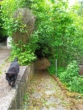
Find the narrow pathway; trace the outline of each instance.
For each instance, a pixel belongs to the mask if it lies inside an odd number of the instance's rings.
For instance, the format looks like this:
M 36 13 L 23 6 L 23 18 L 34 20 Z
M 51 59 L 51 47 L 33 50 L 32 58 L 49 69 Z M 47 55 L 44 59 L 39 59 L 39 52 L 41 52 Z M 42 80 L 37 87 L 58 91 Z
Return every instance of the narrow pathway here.
M 57 83 L 53 78 L 53 77 L 50 76 L 47 71 L 37 71 L 30 83 L 30 84 L 27 91 L 27 95 L 25 96 L 25 100 L 26 99 L 22 110 L 78 110 L 74 108 L 72 103 L 70 101 L 65 95 L 64 93 L 60 88 Z

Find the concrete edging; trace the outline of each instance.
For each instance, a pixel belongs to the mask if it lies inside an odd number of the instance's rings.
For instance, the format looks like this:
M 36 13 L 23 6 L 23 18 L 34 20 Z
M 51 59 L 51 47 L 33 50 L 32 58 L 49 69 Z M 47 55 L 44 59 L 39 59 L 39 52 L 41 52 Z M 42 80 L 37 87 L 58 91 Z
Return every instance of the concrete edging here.
M 29 83 L 34 73 L 34 64 L 29 65 L 31 66 L 24 66 L 20 67 L 20 71 L 16 82 L 16 86 L 17 87 L 13 88 L 12 89 L 8 94 L 5 98 L 4 96 L 3 102 L 4 100 L 4 105 L 3 103 L 1 107 L 0 105 L 0 110 L 13 110 L 20 109 L 20 108 L 22 104 L 24 95 L 26 92 L 26 91 L 28 88 Z

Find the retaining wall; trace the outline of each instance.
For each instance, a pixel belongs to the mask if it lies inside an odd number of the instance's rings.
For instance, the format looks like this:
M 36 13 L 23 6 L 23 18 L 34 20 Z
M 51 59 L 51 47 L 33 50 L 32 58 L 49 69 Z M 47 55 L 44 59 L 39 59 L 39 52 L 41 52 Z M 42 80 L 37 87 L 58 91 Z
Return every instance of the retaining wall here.
M 20 67 L 20 71 L 16 82 L 16 87 L 11 89 L 11 90 L 7 96 L 3 98 L 2 102 L 3 101 L 5 102 L 0 106 L 0 110 L 15 110 L 20 109 L 21 105 L 23 101 L 23 97 L 25 93 L 28 88 L 29 83 L 34 73 L 34 64 L 29 65 L 31 66 L 26 66 Z

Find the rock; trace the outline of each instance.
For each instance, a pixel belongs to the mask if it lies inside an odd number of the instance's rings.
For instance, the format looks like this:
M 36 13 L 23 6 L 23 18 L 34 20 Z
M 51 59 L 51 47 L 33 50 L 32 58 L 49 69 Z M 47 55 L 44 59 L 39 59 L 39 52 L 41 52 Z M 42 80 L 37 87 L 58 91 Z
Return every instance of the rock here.
M 20 38 L 20 41 L 22 41 L 24 45 L 25 44 L 28 42 L 30 36 L 33 32 L 35 23 L 35 18 L 37 18 L 33 15 L 31 10 L 26 8 L 18 8 L 14 13 L 13 17 L 15 22 L 17 20 L 19 25 L 19 29 L 17 30 L 15 30 L 17 31 L 13 33 L 12 37 L 14 41 L 14 43 L 18 43 Z M 23 32 L 21 32 L 21 30 L 25 31 Z M 21 29 L 22 26 L 24 28 Z
M 41 98 L 42 94 L 38 92 L 35 93 L 31 96 L 34 98 Z
M 56 98 L 53 96 L 52 96 L 48 99 L 48 103 L 51 104 L 59 104 L 60 103 L 60 99 Z
M 44 92 L 48 95 L 52 95 L 53 93 L 54 92 L 49 90 Z

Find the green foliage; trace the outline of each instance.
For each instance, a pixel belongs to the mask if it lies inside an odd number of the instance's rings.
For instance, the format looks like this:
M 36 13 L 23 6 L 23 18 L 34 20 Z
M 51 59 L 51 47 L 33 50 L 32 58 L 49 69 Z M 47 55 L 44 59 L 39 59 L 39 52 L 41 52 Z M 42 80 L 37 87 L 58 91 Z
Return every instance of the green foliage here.
M 19 23 L 19 19 L 15 20 L 14 21 L 14 16 L 13 18 L 15 10 L 19 8 L 24 6 L 24 1 L 23 0 L 17 1 L 19 0 L 3 0 L 1 4 L 1 8 L 2 16 L 1 16 L 3 20 L 4 24 L 3 22 L 3 27 L 6 31 L 7 29 L 7 35 L 11 36 L 13 31 L 14 32 L 18 29 L 19 25 L 22 31 L 23 26 L 22 29 Z
M 78 74 L 79 70 L 78 66 L 76 61 L 72 61 L 67 67 L 67 69 L 63 72 L 60 73 L 59 77 L 62 82 L 67 86 L 68 90 L 75 92 L 82 93 L 83 93 L 83 88 L 82 87 L 83 81 L 83 77 L 82 77 Z
M 57 75 L 65 86 L 66 86 L 69 91 L 81 93 L 82 95 L 83 91 L 82 85 L 83 83 L 83 76 L 81 76 L 77 73 L 79 73 L 79 70 L 77 62 L 75 60 L 71 62 L 70 62 L 67 67 L 68 68 L 61 67 L 63 68 L 59 67 L 58 68 Z M 54 60 L 51 59 L 50 62 L 51 62 L 51 66 L 52 67 L 48 68 L 49 73 L 51 74 L 55 74 L 56 76 L 56 70 Z
M 0 16 L 0 40 L 1 41 L 2 41 L 7 38 L 5 38 L 6 36 L 6 30 L 4 30 L 2 26 L 3 24 L 3 20 L 2 20 Z M 0 15 L 1 16 L 2 13 L 0 9 Z
M 29 64 L 36 59 L 36 57 L 34 53 L 36 49 L 37 46 L 36 43 L 39 40 L 36 38 L 37 36 L 36 36 L 36 33 L 34 35 L 33 34 L 29 37 L 29 40 L 27 44 L 23 44 L 23 42 L 19 40 L 19 43 L 18 44 L 13 44 L 13 41 L 11 45 L 12 45 L 12 51 L 11 51 L 11 60 L 13 60 L 15 57 L 18 57 L 19 63 L 20 65 L 27 65 Z M 33 36 L 35 35 L 36 37 Z
M 23 100 L 25 101 L 29 100 L 27 99 L 29 98 L 27 92 L 24 96 Z
M 28 44 L 24 45 L 26 44 L 22 44 L 22 42 L 19 42 L 20 48 L 19 48 L 18 44 L 16 45 L 17 44 L 12 45 L 12 47 L 11 58 L 14 59 L 16 57 L 18 57 L 19 63 L 21 65 L 25 65 L 29 64 L 36 59 L 36 55 L 35 57 L 34 53 L 30 47 L 30 45 Z
M 82 94 L 83 92 L 83 87 L 82 89 L 83 81 L 83 77 L 79 76 L 80 77 L 75 76 L 71 79 L 73 80 L 69 82 L 68 86 L 68 90 L 80 93 Z
M 12 31 L 13 32 L 21 31 L 20 32 L 22 33 L 26 33 L 28 31 L 24 28 L 26 28 L 26 24 L 23 23 L 21 19 L 22 19 L 22 17 L 21 12 L 18 17 L 14 19 L 13 20 L 11 25 Z
M 55 59 L 49 59 L 50 63 L 51 63 L 50 67 L 48 69 L 49 74 L 58 76 L 59 78 L 61 73 L 64 71 L 65 71 L 65 67 L 57 67 L 57 71 L 56 71 L 56 65 L 55 62 L 57 61 Z M 57 72 L 57 73 L 56 73 Z
M 22 108 L 20 109 L 26 110 L 27 106 L 28 98 L 29 100 L 29 95 L 26 93 L 23 98 Z
M 79 50 L 83 50 L 82 49 L 81 45 L 78 45 L 79 43 L 78 44 L 79 40 L 82 45 L 83 37 L 80 37 L 79 39 L 80 34 L 78 30 L 80 30 L 79 25 L 78 27 L 79 22 L 77 13 L 72 10 L 74 9 L 70 9 L 68 6 L 67 1 L 65 3 L 63 0 L 54 2 L 53 0 L 47 0 L 49 1 L 41 0 L 43 1 L 32 0 L 31 8 L 36 16 L 37 20 L 36 21 L 36 30 L 35 30 L 39 39 L 37 45 L 38 43 L 37 51 L 39 51 L 43 58 L 44 57 L 51 57 L 53 59 L 58 59 L 58 65 L 59 67 L 64 66 L 66 66 L 71 60 L 76 58 L 76 59 L 80 56 L 82 56 L 83 52 L 83 51 L 79 51 L 77 52 L 78 48 Z M 83 33 L 82 29 L 81 31 L 81 35 Z M 36 53 L 37 55 L 37 52 Z
M 51 65 L 48 69 L 49 74 L 53 75 L 53 74 L 57 73 L 56 72 L 55 68 L 56 70 L 55 65 L 55 60 L 53 59 L 48 60 L 50 61 Z
M 61 73 L 60 75 L 60 79 L 63 81 L 67 82 L 66 83 L 70 81 L 71 81 L 72 77 L 77 76 L 78 76 L 78 69 L 79 71 L 76 61 L 74 61 L 70 63 L 67 67 L 66 71 Z

